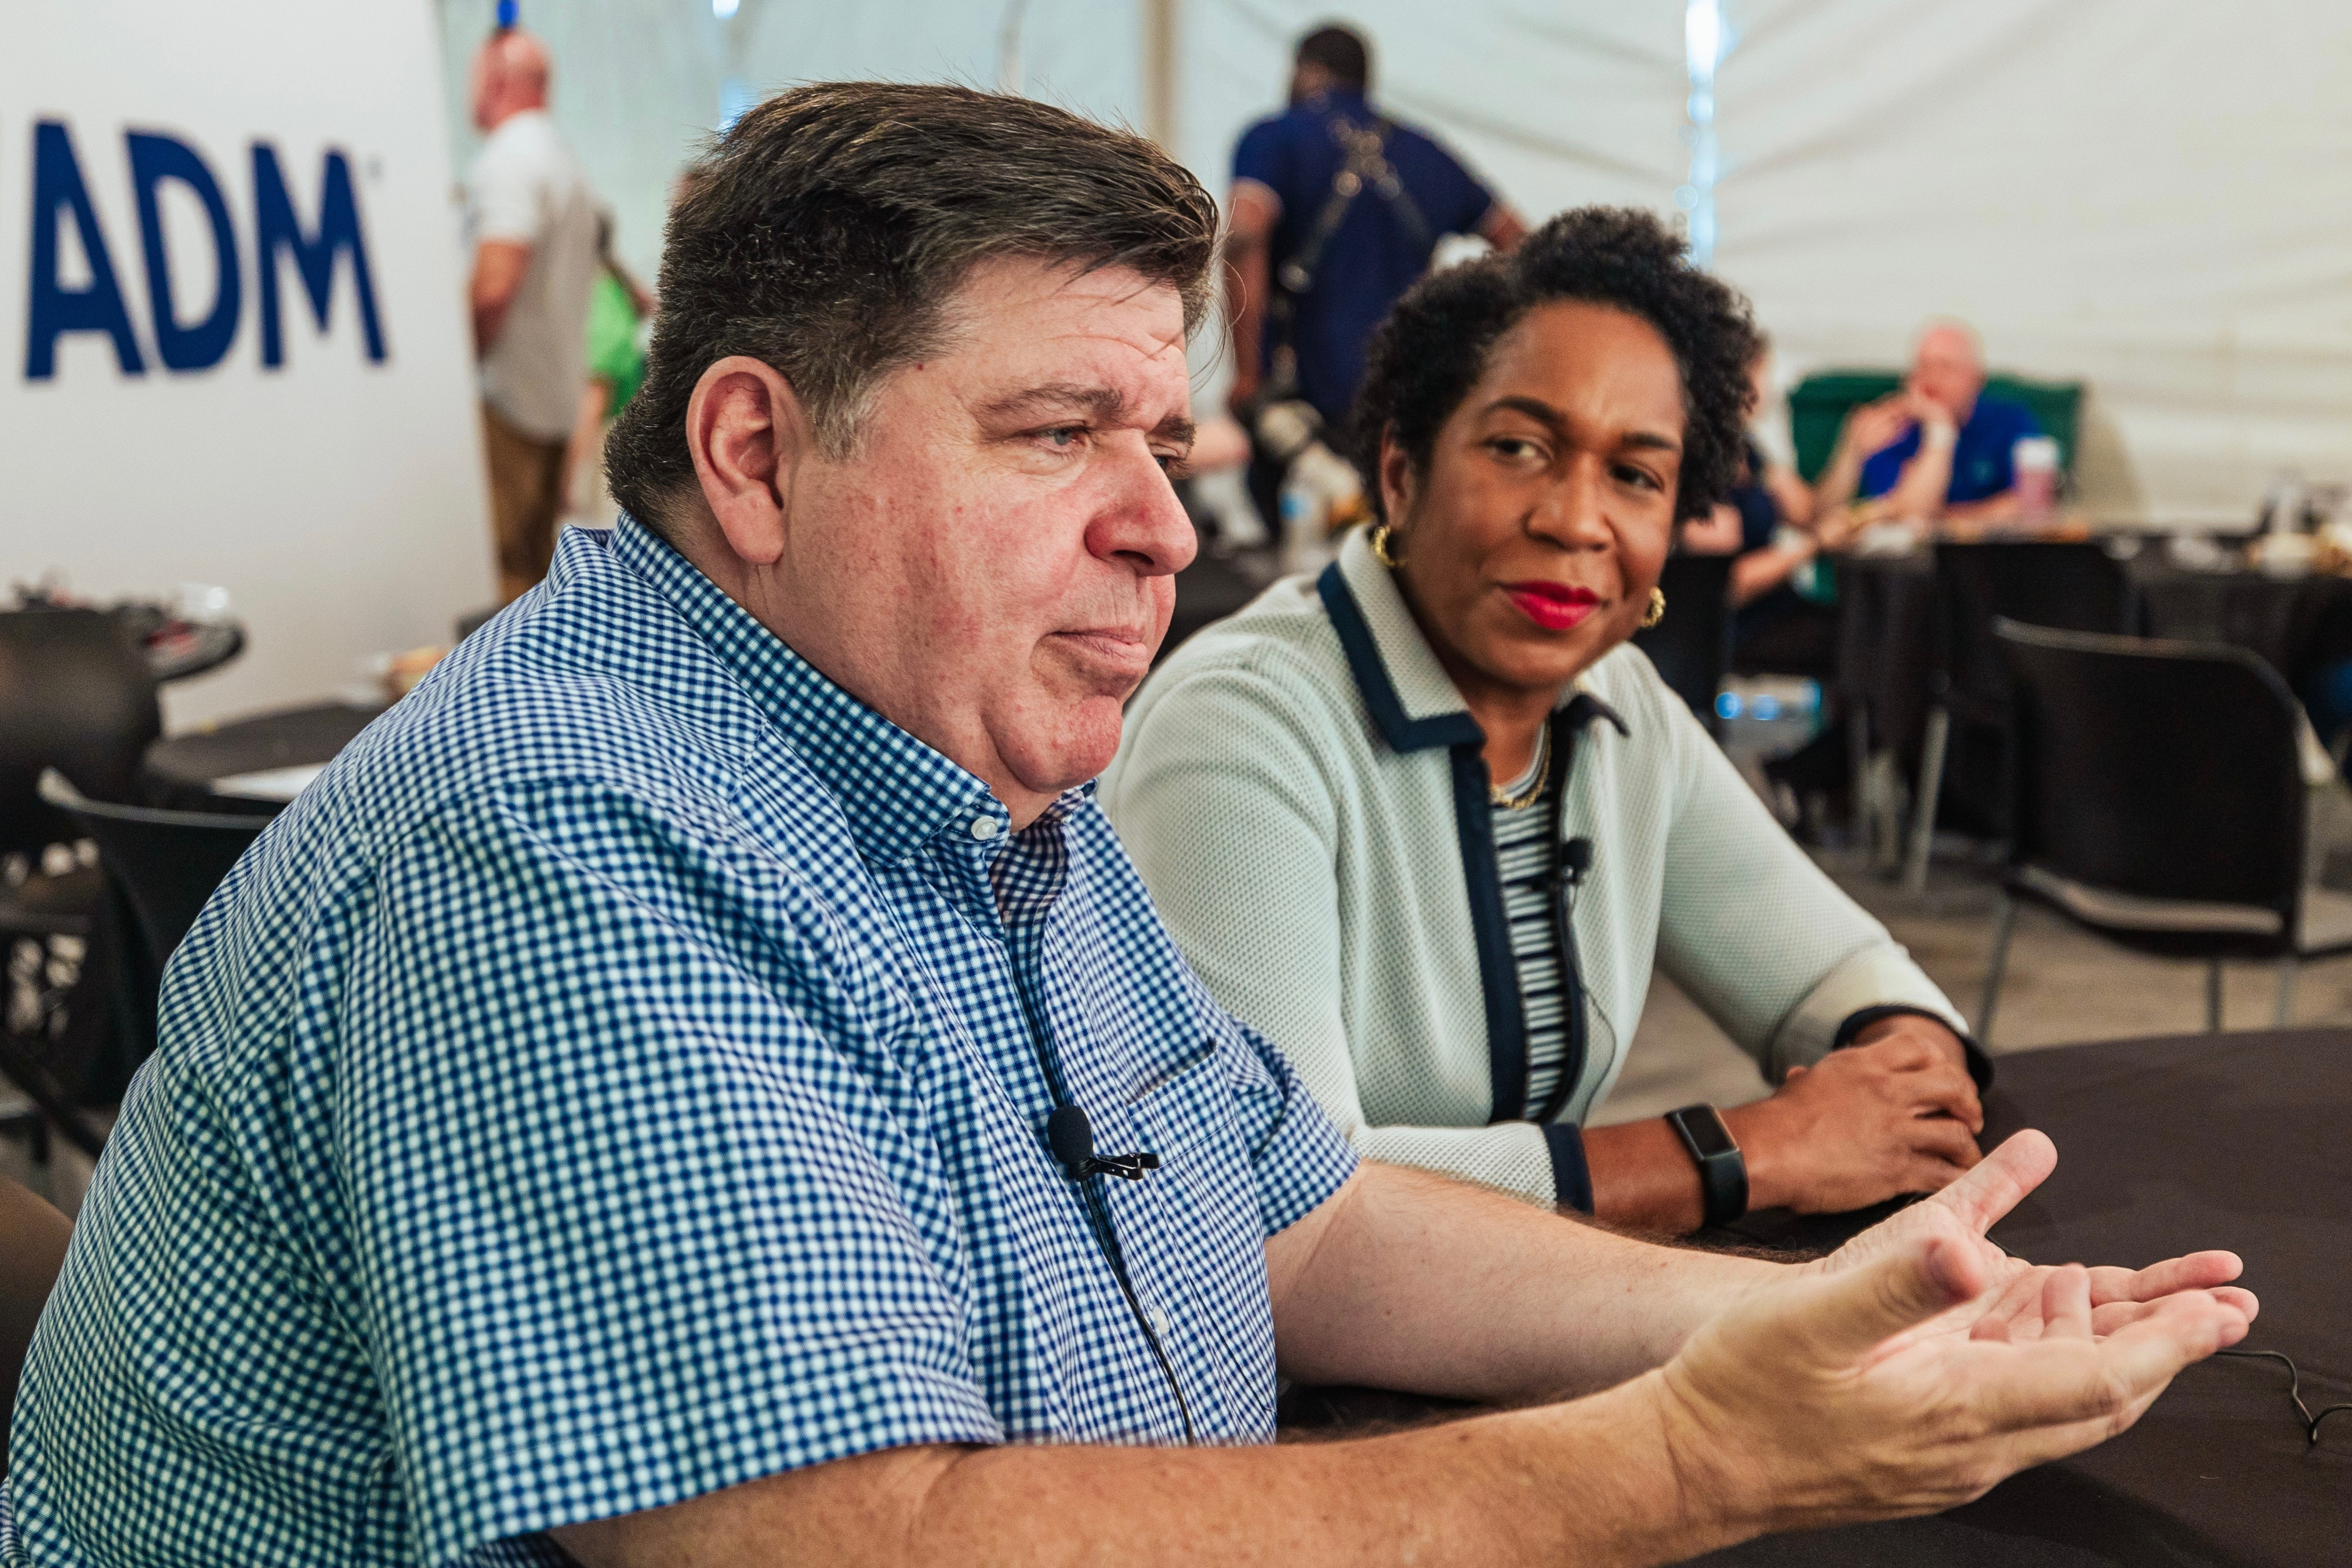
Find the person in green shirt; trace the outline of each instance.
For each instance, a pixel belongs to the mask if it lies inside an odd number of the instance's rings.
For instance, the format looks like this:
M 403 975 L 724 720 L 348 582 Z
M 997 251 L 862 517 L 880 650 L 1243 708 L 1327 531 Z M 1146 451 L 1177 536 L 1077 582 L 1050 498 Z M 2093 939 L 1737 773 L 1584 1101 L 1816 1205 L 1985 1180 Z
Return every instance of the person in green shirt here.
M 654 310 L 654 299 L 613 254 L 611 215 L 600 212 L 598 239 L 600 268 L 592 293 L 585 326 L 587 374 L 567 452 L 565 494 L 569 514 L 600 527 L 609 523 L 614 508 L 603 484 L 601 455 L 604 433 L 642 385 L 646 372 L 645 328 Z

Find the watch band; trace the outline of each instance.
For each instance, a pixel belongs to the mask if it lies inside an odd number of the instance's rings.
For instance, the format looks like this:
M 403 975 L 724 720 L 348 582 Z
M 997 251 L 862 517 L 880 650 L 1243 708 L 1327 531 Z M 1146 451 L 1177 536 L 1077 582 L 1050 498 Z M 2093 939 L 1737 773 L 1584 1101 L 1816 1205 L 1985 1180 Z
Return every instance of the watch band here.
M 1674 1128 L 1697 1166 L 1702 1183 L 1705 1226 L 1718 1226 L 1743 1216 L 1748 1207 L 1748 1184 L 1744 1157 L 1729 1131 L 1712 1104 L 1700 1103 L 1673 1110 L 1664 1119 Z

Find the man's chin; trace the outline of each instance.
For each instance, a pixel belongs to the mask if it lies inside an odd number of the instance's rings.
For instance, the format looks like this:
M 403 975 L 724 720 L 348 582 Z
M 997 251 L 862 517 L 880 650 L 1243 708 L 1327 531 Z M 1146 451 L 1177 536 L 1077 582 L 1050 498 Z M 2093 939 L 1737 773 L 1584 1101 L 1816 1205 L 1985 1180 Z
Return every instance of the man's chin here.
M 1054 795 L 1097 778 L 1116 755 L 1121 736 L 1122 705 L 1118 699 L 1106 695 L 1087 698 L 1067 706 L 1050 723 L 1023 727 L 1010 744 L 1001 745 L 1000 751 L 1024 786 L 1039 795 Z

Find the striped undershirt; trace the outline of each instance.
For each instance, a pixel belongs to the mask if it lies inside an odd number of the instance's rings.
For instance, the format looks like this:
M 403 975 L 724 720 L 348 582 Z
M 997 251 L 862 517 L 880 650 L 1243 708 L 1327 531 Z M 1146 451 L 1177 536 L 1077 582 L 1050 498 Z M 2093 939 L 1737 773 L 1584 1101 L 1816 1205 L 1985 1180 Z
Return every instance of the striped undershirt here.
M 1533 1117 L 1556 1087 L 1568 1051 L 1559 946 L 1547 895 L 1552 841 L 1557 834 L 1557 791 L 1548 784 L 1535 801 L 1519 809 L 1492 806 L 1492 824 L 1503 900 L 1522 999 L 1528 1071 L 1528 1099 L 1522 1115 Z M 1539 752 L 1526 773 L 1502 789 L 1505 795 L 1516 797 L 1535 783 L 1535 769 L 1548 761 Z

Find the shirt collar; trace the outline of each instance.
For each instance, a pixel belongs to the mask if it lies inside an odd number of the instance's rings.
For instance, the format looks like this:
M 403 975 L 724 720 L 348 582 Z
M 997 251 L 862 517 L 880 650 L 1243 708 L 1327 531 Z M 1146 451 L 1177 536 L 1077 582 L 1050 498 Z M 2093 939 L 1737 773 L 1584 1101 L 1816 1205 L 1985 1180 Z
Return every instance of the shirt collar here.
M 1485 735 L 1419 628 L 1390 571 L 1370 550 L 1366 531 L 1358 529 L 1344 539 L 1337 559 L 1322 574 L 1317 585 L 1367 710 L 1391 749 L 1399 753 L 1484 742 Z M 1586 717 L 1605 716 L 1622 733 L 1631 733 L 1624 721 L 1609 704 L 1582 689 L 1580 679 L 1561 694 L 1560 709 L 1583 699 Z
M 946 834 L 971 845 L 998 846 L 1009 831 L 1010 815 L 979 778 L 877 713 L 828 679 L 662 540 L 624 512 L 611 535 L 611 548 L 621 563 L 667 598 L 693 632 L 733 675 L 751 701 L 789 738 L 795 754 L 837 802 L 861 853 L 872 861 L 900 863 L 933 837 Z

